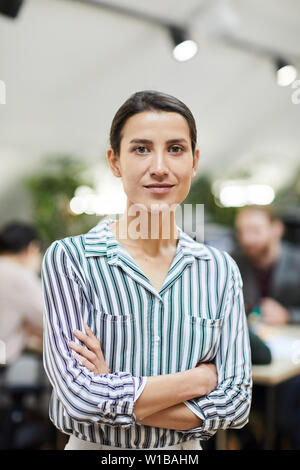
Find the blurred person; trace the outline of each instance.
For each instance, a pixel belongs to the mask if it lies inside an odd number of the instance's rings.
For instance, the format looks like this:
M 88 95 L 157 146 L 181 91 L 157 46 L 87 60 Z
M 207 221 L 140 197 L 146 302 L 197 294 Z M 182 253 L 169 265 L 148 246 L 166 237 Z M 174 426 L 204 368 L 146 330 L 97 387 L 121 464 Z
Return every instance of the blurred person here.
M 42 276 L 46 310 L 44 342 L 44 365 L 53 389 L 49 410 L 51 419 L 55 426 L 70 437 L 66 449 L 201 449 L 200 440 L 210 439 L 218 429 L 242 428 L 247 421 L 251 402 L 251 363 L 248 332 L 243 302 L 241 277 L 235 262 L 227 253 L 196 242 L 175 224 L 175 213 L 171 211 L 186 198 L 197 169 L 199 154 L 196 144 L 196 125 L 191 111 L 175 97 L 155 91 L 143 91 L 134 94 L 119 108 L 112 122 L 107 160 L 114 176 L 122 180 L 127 199 L 126 212 L 117 220 L 110 218 L 102 220 L 87 233 L 54 241 L 45 253 L 42 269 Z M 166 218 L 170 224 L 168 236 L 164 232 Z
M 278 326 L 289 324 L 300 324 L 300 251 L 296 246 L 282 240 L 284 232 L 284 225 L 272 206 L 244 206 L 238 211 L 235 222 L 237 240 L 240 246 L 231 254 L 239 266 L 243 281 L 243 287 L 246 311 L 248 315 L 254 312 L 265 324 Z M 300 376 L 296 376 L 288 381 L 282 383 L 276 387 L 276 423 L 278 432 L 288 437 L 293 449 L 300 449 L 300 411 L 298 398 L 300 394 Z M 266 360 L 269 353 L 269 363 L 272 359 L 271 353 L 261 340 L 250 329 L 250 341 L 253 363 L 263 363 L 260 359 Z M 265 406 L 264 387 L 254 386 L 253 409 L 260 409 L 262 413 Z
M 11 365 L 28 346 L 42 353 L 43 328 L 43 314 L 44 306 L 41 281 L 39 277 L 42 257 L 39 237 L 33 227 L 27 223 L 12 221 L 2 228 L 0 232 L 0 340 L 6 344 L 6 364 Z
M 238 211 L 235 222 L 237 238 L 239 246 L 232 254 L 239 267 L 243 279 L 244 287 L 243 286 L 246 314 L 256 310 L 261 316 L 262 321 L 271 325 L 282 325 L 290 323 L 300 323 L 300 250 L 295 246 L 282 240 L 284 229 L 284 224 L 275 213 L 274 209 L 269 206 L 245 206 Z

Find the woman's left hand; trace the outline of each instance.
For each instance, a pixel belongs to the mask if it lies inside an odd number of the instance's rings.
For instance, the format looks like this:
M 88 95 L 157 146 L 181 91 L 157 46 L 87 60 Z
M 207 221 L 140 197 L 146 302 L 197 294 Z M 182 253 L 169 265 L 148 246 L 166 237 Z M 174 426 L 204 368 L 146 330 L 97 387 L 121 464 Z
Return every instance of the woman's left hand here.
M 106 363 L 103 355 L 100 342 L 93 333 L 86 323 L 84 326 L 87 334 L 85 334 L 78 330 L 74 330 L 74 335 L 82 342 L 84 343 L 86 347 L 80 345 L 72 341 L 69 342 L 69 347 L 78 353 L 73 356 L 78 359 L 83 365 L 96 374 L 105 374 L 110 373 L 110 369 Z

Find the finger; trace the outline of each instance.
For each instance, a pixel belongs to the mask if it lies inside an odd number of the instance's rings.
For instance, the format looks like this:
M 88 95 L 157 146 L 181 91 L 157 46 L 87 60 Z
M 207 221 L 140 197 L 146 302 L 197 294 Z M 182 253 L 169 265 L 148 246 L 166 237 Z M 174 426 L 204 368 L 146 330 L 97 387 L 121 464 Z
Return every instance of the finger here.
M 95 349 L 97 349 L 97 353 L 99 356 L 99 352 L 102 357 L 103 357 L 102 349 L 101 347 L 101 343 L 98 339 L 94 334 L 90 327 L 85 323 L 84 322 L 84 326 L 88 336 L 93 340 L 94 348 Z
M 97 346 L 101 348 L 101 344 L 97 337 L 94 334 L 90 327 L 85 323 L 84 322 L 84 326 L 88 337 L 90 337 Z
M 95 336 L 94 339 L 91 338 L 84 333 L 78 330 L 74 330 L 74 336 L 78 338 L 82 342 L 91 350 L 98 350 L 96 349 L 100 348 L 100 344 Z
M 86 367 L 92 372 L 102 374 L 109 374 L 110 372 L 110 370 L 106 364 L 101 365 L 99 369 L 94 363 L 93 363 L 89 361 L 89 360 L 77 353 L 74 353 L 74 357 L 77 359 Z
M 86 367 L 92 372 L 94 372 L 96 368 L 96 366 L 87 359 L 79 354 L 75 352 L 74 357 L 77 359 Z
M 101 363 L 102 361 L 104 367 L 108 368 L 107 364 L 106 364 L 99 340 L 95 337 L 91 330 L 89 328 L 87 324 L 84 324 L 87 330 L 89 329 L 91 333 L 92 338 L 77 330 L 74 331 L 74 335 L 80 339 L 88 348 L 94 356 L 89 355 L 89 353 L 87 353 L 85 348 L 83 346 L 83 349 L 79 350 L 85 357 L 94 363 L 97 358 Z
M 84 325 L 87 335 L 92 338 L 95 338 L 95 336 L 92 331 L 90 327 L 85 323 L 84 324 Z
M 72 341 L 70 342 L 69 343 L 69 347 L 79 353 L 90 361 L 94 362 L 97 358 L 97 356 L 93 352 L 88 350 L 87 348 L 76 343 Z

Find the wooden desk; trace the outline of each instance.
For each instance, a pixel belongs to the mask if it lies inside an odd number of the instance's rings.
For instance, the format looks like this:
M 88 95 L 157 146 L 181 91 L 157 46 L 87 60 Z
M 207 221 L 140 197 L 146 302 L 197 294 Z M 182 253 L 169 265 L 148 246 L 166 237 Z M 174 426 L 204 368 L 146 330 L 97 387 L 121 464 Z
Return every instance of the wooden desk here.
M 275 340 L 277 336 L 279 339 L 283 337 L 289 337 L 294 340 L 295 348 L 292 348 L 291 353 L 288 357 L 274 357 L 271 364 L 267 365 L 256 365 L 252 367 L 253 382 L 256 383 L 266 385 L 276 385 L 297 375 L 300 374 L 300 326 L 296 325 L 286 325 L 288 326 L 276 327 L 262 327 L 261 333 L 258 332 L 261 337 L 265 340 L 271 337 Z
M 270 365 L 256 365 L 252 367 L 252 371 L 253 383 L 259 384 L 267 386 L 266 393 L 266 432 L 264 446 L 265 449 L 272 449 L 274 441 L 274 417 L 276 412 L 275 397 L 276 385 L 281 383 L 300 374 L 300 326 L 296 325 L 290 325 L 279 327 L 268 327 L 264 325 L 256 332 L 265 340 L 272 339 L 275 343 L 277 338 L 279 343 L 284 338 L 291 338 L 291 347 L 283 354 L 282 358 L 278 353 L 274 356 Z

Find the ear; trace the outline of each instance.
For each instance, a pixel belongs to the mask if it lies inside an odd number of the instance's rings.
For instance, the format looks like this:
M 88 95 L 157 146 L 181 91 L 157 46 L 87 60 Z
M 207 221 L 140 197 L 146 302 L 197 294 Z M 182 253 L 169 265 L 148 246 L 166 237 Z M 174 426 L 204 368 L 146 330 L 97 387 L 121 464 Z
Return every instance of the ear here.
M 40 242 L 39 242 L 36 240 L 32 240 L 26 247 L 25 249 L 24 247 L 23 253 L 27 255 L 35 254 L 40 252 Z
M 277 239 L 281 239 L 284 233 L 285 228 L 283 222 L 280 220 L 278 219 L 273 222 L 274 232 L 276 236 Z
M 196 175 L 198 166 L 200 155 L 200 151 L 198 148 L 195 150 L 195 154 L 193 158 L 193 162 L 192 175 L 192 180 Z
M 112 148 L 110 147 L 107 151 L 107 160 L 113 174 L 117 177 L 121 177 L 121 169 L 120 160 L 119 156 L 115 155 L 115 154 Z

